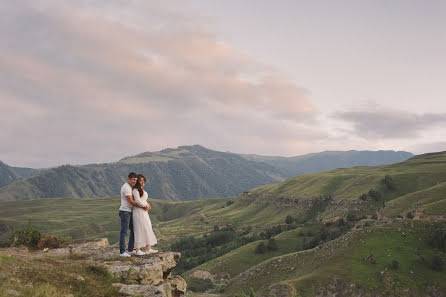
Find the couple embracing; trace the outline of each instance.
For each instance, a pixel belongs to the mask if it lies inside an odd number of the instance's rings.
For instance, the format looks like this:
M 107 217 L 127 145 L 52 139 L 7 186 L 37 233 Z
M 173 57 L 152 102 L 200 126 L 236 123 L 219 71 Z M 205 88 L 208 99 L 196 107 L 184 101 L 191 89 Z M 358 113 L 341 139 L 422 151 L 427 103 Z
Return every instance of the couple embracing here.
M 119 209 L 119 214 L 121 222 L 121 226 L 119 246 L 120 250 L 120 256 L 125 257 L 129 257 L 132 255 L 136 255 L 141 256 L 147 254 L 151 254 L 159 251 L 150 248 L 158 242 L 153 232 L 150 218 L 147 211 L 151 209 L 151 206 L 147 203 L 148 193 L 142 189 L 146 182 L 146 178 L 142 175 L 133 172 L 129 173 L 127 182 L 121 187 L 121 205 Z M 128 245 L 128 252 L 125 251 L 125 238 L 129 229 L 130 229 L 130 233 Z M 144 247 L 147 249 L 145 253 L 140 249 Z

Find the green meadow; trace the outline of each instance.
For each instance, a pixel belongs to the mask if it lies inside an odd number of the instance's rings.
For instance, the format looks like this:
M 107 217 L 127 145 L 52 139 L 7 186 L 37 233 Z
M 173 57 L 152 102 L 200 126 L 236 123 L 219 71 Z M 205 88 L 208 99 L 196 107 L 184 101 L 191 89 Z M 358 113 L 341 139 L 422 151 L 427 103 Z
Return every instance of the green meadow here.
M 445 221 L 446 209 L 446 152 L 419 156 L 397 164 L 374 167 L 356 167 L 294 177 L 282 183 L 263 186 L 251 190 L 246 194 L 237 197 L 195 200 L 187 202 L 172 202 L 150 198 L 152 208 L 149 212 L 159 244 L 159 248 L 166 250 L 181 239 L 209 238 L 216 232 L 230 228 L 236 235 L 232 242 L 226 242 L 214 248 L 224 251 L 207 258 L 204 262 L 195 262 L 190 270 L 181 273 L 189 280 L 195 270 L 209 271 L 213 276 L 225 275 L 225 281 L 216 281 L 214 293 L 232 296 L 241 290 L 247 292 L 252 288 L 261 296 L 267 296 L 276 285 L 292 288 L 299 296 L 330 295 L 331 290 L 355 295 L 379 292 L 383 295 L 406 296 L 408 289 L 416 296 L 425 294 L 428 286 L 445 291 L 446 273 L 432 269 L 433 258 L 446 263 L 445 252 L 430 245 L 429 237 L 436 223 L 429 220 Z M 30 223 L 37 229 L 47 234 L 72 237 L 75 241 L 103 237 L 107 237 L 112 244 L 118 241 L 120 227 L 118 214 L 120 196 L 98 198 L 61 198 L 6 202 L 0 204 L 0 241 L 6 240 L 17 229 Z M 273 238 L 277 248 L 260 252 L 255 251 L 262 242 L 266 246 L 269 238 Z M 422 212 L 428 220 L 417 220 L 408 217 L 416 211 Z M 275 228 L 281 230 L 265 238 L 265 234 Z M 234 242 L 242 237 L 251 238 L 242 244 Z M 197 255 L 195 261 L 202 258 L 207 255 Z M 191 256 L 184 256 L 182 260 L 189 261 Z

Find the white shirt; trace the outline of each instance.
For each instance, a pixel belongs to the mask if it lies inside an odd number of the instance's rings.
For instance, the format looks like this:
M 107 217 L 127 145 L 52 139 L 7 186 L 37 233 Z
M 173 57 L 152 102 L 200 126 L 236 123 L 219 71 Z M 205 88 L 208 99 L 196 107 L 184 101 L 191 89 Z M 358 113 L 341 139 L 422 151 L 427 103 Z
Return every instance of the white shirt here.
M 126 197 L 126 196 L 131 195 L 132 195 L 132 187 L 126 182 L 121 188 L 121 205 L 119 209 L 119 210 L 124 211 L 132 212 L 133 208 L 133 205 L 131 205 Z

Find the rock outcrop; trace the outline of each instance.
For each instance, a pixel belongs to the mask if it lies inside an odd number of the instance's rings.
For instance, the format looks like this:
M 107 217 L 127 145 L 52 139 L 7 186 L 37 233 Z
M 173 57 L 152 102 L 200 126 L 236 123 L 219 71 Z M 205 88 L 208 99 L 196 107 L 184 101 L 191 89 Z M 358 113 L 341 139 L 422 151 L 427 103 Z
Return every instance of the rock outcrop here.
M 71 256 L 84 258 L 87 263 L 103 266 L 121 282 L 113 284 L 120 287 L 120 292 L 125 295 L 129 296 L 160 297 L 177 297 L 184 296 L 186 289 L 186 283 L 183 278 L 171 275 L 171 270 L 176 266 L 181 254 L 176 252 L 160 252 L 156 254 L 147 255 L 128 258 L 121 258 L 118 254 L 118 248 L 110 246 L 107 239 L 98 239 L 98 240 L 81 243 L 76 243 L 64 248 L 50 250 L 45 254 L 56 256 Z

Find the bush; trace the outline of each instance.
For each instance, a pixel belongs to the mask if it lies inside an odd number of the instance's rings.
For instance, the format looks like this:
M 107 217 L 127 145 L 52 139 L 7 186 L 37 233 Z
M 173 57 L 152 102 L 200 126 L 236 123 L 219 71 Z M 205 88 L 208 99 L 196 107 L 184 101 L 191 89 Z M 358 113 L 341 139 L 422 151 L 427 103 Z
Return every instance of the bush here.
M 395 188 L 395 184 L 393 179 L 390 175 L 386 175 L 382 181 L 384 183 L 388 190 L 394 190 Z
M 398 270 L 399 268 L 399 262 L 397 260 L 393 260 L 391 266 L 392 269 L 394 270 Z
M 380 200 L 381 198 L 381 193 L 375 190 L 371 189 L 370 191 L 369 189 L 368 195 L 374 199 L 376 201 Z
M 349 221 L 351 222 L 355 221 L 358 221 L 358 219 L 356 215 L 352 213 L 348 213 L 346 218 L 348 222 Z
M 256 297 L 254 290 L 251 288 L 250 289 L 249 297 Z
M 272 251 L 276 251 L 278 248 L 277 244 L 275 240 L 275 239 L 272 238 L 268 240 L 267 246 L 266 246 L 268 250 Z
M 431 262 L 431 266 L 432 270 L 437 271 L 442 271 L 444 263 L 441 257 L 437 255 L 434 255 Z
M 431 246 L 440 250 L 444 252 L 446 252 L 446 224 L 440 224 L 436 226 L 435 226 L 431 234 L 430 238 L 430 242 L 429 242 Z
M 363 194 L 358 198 L 361 200 L 366 201 L 368 199 L 368 195 L 367 194 Z
M 413 219 L 414 217 L 413 213 L 412 212 L 408 212 L 406 216 L 408 219 Z
M 12 246 L 24 246 L 35 249 L 37 246 L 39 242 L 42 237 L 42 233 L 39 231 L 34 229 L 30 223 L 27 227 L 15 231 L 13 235 Z
M 345 224 L 345 222 L 343 218 L 340 218 L 337 222 L 338 227 L 344 226 Z
M 48 248 L 52 248 L 52 249 L 56 248 L 60 248 L 69 245 L 72 241 L 73 240 L 69 237 L 56 237 L 48 235 L 46 235 L 40 239 L 37 245 L 38 250 L 39 249 Z
M 285 220 L 285 223 L 288 224 L 292 224 L 294 221 L 293 217 L 289 215 L 288 215 Z
M 254 251 L 257 254 L 262 254 L 266 252 L 266 247 L 263 241 L 259 243 L 256 247 Z
M 304 250 L 306 250 L 314 248 L 319 244 L 319 240 L 315 238 L 313 239 L 309 242 L 308 243 L 304 243 Z
M 215 288 L 215 286 L 210 279 L 190 278 L 187 281 L 188 289 L 194 292 L 204 292 L 211 289 Z

